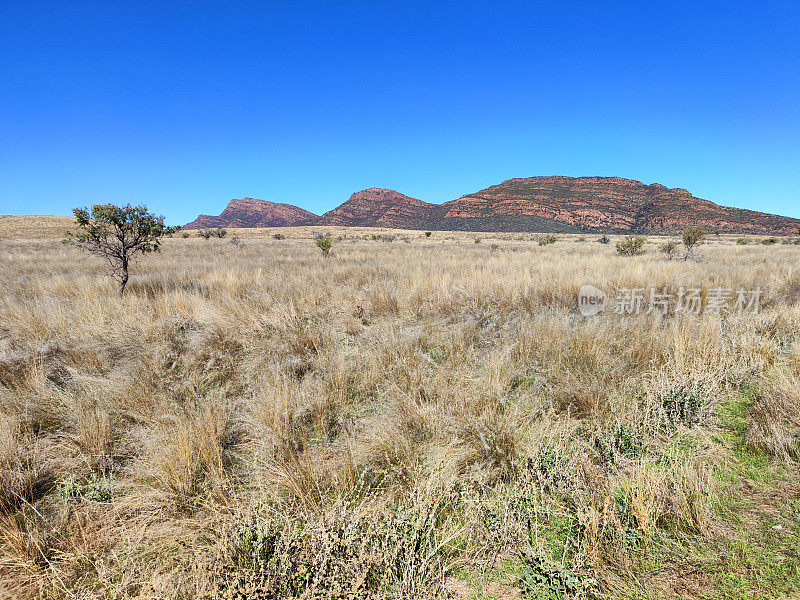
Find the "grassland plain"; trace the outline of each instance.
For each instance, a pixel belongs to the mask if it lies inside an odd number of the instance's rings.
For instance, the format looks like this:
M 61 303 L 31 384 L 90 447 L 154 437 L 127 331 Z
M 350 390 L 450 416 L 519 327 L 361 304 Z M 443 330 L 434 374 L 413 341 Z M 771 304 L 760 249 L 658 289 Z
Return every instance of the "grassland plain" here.
M 0 221 L 0 596 L 12 598 L 741 598 L 795 598 L 800 594 L 800 245 L 741 243 L 722 235 L 700 248 L 698 261 L 665 260 L 652 237 L 643 256 L 622 257 L 595 236 L 559 235 L 556 242 L 539 246 L 536 235 L 459 233 L 330 228 L 230 231 L 224 239 L 173 236 L 160 253 L 136 262 L 126 294 L 120 299 L 101 262 L 59 242 L 63 219 L 39 228 L 22 218 Z M 701 287 L 764 290 L 760 314 L 579 316 L 575 297 L 584 283 L 605 289 Z M 329 232 L 334 246 L 325 259 L 312 240 Z

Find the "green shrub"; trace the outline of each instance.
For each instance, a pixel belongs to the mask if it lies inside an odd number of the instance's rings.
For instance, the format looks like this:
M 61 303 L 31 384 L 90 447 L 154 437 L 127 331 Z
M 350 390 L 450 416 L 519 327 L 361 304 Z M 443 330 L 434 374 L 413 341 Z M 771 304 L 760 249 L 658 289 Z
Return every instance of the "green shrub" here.
M 322 251 L 324 257 L 328 256 L 332 246 L 332 242 L 330 238 L 326 237 L 318 237 L 315 241 L 316 246 Z
M 432 232 L 430 231 L 426 231 L 425 234 L 426 237 L 430 237 L 432 234 Z
M 741 245 L 747 245 L 749 244 L 749 240 L 746 238 L 739 238 L 736 240 L 736 244 Z
M 571 598 L 584 597 L 595 584 L 595 579 L 583 577 L 578 573 L 569 570 L 560 563 L 554 562 L 541 553 L 525 553 L 519 554 L 523 566 L 519 576 L 519 583 L 525 598 L 534 598 L 542 600 L 560 600 L 564 598 Z
M 609 236 L 605 235 L 602 235 L 598 240 L 598 242 L 605 245 L 610 243 L 611 240 Z
M 628 236 L 624 239 L 616 244 L 616 250 L 619 255 L 626 256 L 635 256 L 644 254 L 644 246 L 647 240 L 645 236 Z
M 557 237 L 551 233 L 547 235 L 541 236 L 536 240 L 540 246 L 543 246 L 555 243 L 557 241 Z
M 761 243 L 764 245 L 773 245 L 777 243 L 778 243 L 778 239 L 774 237 L 764 239 Z

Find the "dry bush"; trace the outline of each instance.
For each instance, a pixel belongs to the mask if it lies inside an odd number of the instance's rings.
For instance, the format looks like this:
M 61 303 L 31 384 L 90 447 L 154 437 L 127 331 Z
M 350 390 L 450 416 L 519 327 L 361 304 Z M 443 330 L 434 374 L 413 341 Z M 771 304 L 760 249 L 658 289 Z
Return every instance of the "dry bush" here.
M 800 457 L 800 379 L 793 373 L 781 371 L 767 391 L 756 396 L 749 411 L 749 418 L 745 438 L 746 443 L 753 449 L 767 452 L 771 455 L 786 461 Z
M 432 597 L 441 592 L 447 576 L 456 566 L 451 546 L 462 530 L 450 510 L 455 497 L 437 490 L 416 490 L 402 505 L 375 513 L 366 503 L 338 502 L 323 514 L 291 513 L 271 511 L 242 518 L 222 536 L 215 575 L 217 588 L 222 594 L 264 598 L 367 598 L 380 597 L 413 598 Z

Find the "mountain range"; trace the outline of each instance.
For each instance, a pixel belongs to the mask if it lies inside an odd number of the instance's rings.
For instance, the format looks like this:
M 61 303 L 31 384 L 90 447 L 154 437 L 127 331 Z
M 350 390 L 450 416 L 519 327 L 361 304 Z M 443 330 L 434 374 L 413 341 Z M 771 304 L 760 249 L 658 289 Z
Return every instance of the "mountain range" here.
M 191 229 L 215 227 L 274 227 L 311 225 L 379 227 L 404 229 L 500 232 L 545 232 L 676 233 L 691 225 L 698 225 L 713 232 L 788 235 L 800 235 L 800 219 L 723 206 L 694 196 L 688 190 L 616 177 L 584 177 L 549 176 L 512 179 L 442 204 L 434 204 L 404 195 L 391 189 L 369 188 L 355 193 L 343 204 L 319 216 L 296 206 L 248 198 L 231 200 L 219 216 L 200 215 L 182 228 Z

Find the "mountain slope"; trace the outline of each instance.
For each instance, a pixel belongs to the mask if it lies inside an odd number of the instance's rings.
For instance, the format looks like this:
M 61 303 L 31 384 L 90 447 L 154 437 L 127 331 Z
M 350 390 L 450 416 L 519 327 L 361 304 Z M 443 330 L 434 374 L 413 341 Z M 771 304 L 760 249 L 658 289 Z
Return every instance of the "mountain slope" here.
M 800 220 L 716 205 L 712 202 L 692 196 L 687 190 L 680 188 L 671 189 L 659 184 L 647 185 L 639 181 L 615 177 L 571 177 L 555 176 L 512 179 L 443 204 L 434 218 L 422 225 L 430 229 L 460 229 L 494 231 L 587 231 L 675 233 L 690 225 L 699 225 L 711 231 L 768 234 L 800 234 Z
M 319 217 L 315 214 L 294 205 L 270 202 L 246 197 L 242 199 L 232 199 L 219 216 L 199 215 L 197 219 L 186 225 L 181 229 L 196 229 L 214 227 L 275 227 L 300 225 L 313 223 Z
M 415 229 L 422 222 L 432 217 L 438 206 L 402 194 L 393 190 L 378 188 L 369 188 L 352 194 L 345 203 L 321 216 L 317 224 L 332 225 L 379 227 Z

